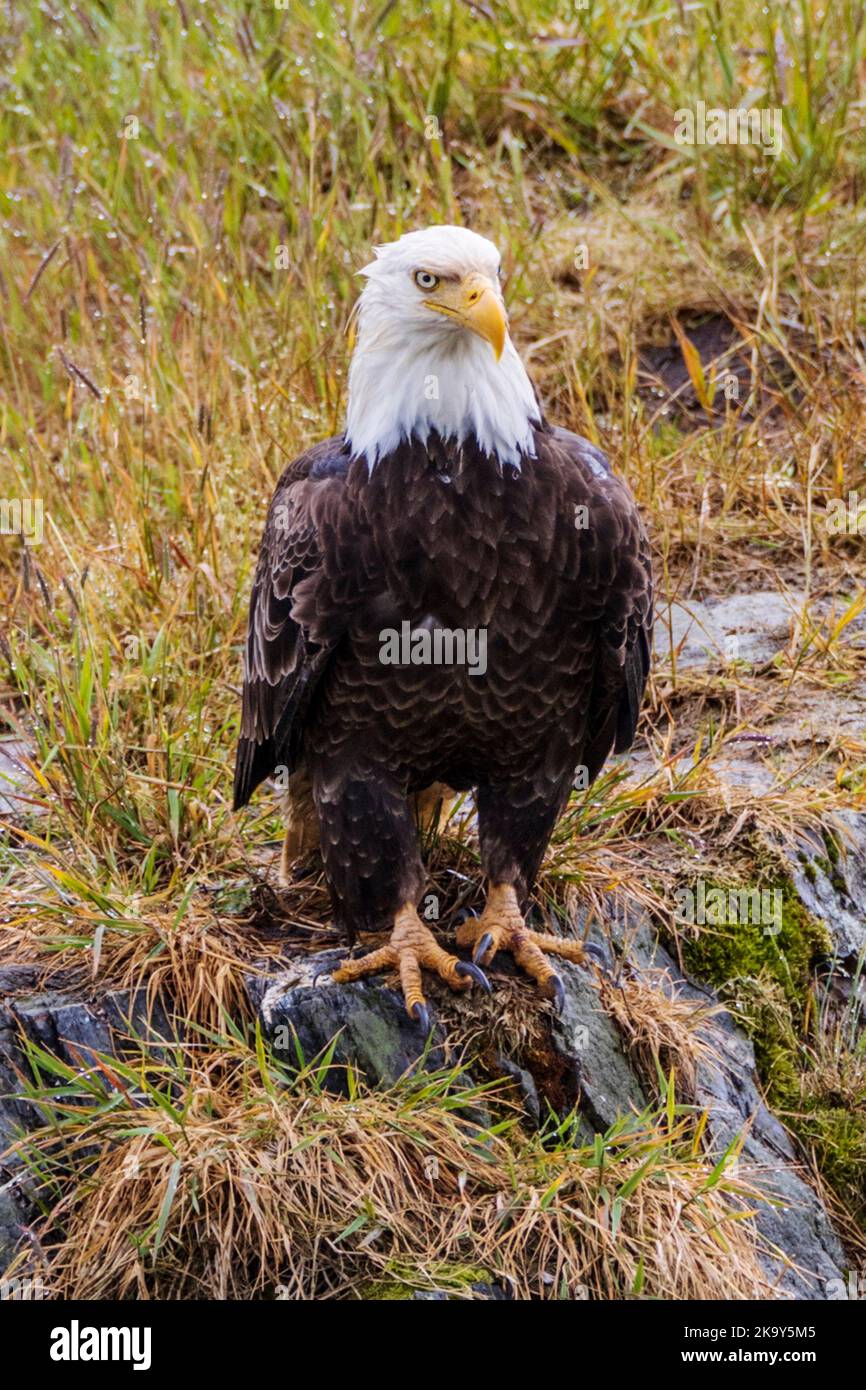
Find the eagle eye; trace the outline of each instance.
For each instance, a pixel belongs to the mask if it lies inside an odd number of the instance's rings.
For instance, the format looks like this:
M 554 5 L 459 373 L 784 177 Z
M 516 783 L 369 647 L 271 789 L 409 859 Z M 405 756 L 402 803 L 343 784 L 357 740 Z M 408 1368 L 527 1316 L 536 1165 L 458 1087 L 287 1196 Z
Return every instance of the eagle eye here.
M 429 291 L 435 288 L 439 282 L 439 277 L 427 271 L 419 270 L 414 273 L 414 279 L 417 286 L 425 291 Z

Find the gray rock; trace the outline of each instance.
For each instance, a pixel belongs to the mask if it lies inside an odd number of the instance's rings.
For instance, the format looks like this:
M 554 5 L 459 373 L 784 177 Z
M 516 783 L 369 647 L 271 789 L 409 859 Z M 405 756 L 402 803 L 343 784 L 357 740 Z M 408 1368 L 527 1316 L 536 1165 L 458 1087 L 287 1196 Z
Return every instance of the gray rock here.
M 510 1301 L 511 1296 L 507 1290 L 500 1285 L 486 1284 L 474 1284 L 469 1286 L 475 1301 Z M 415 1290 L 411 1296 L 411 1301 L 455 1301 L 457 1296 L 449 1293 L 444 1290 Z
M 846 1263 L 841 1243 L 814 1188 L 804 1179 L 802 1163 L 786 1130 L 764 1104 L 756 1081 L 754 1051 L 750 1042 L 729 1020 L 721 1026 L 721 1064 L 699 1066 L 694 1101 L 708 1110 L 709 1151 L 719 1158 L 740 1133 L 746 1136 L 737 1164 L 737 1173 L 769 1196 L 771 1202 L 759 1208 L 755 1222 L 761 1234 L 779 1253 L 765 1258 L 766 1271 L 782 1291 L 800 1299 L 824 1299 L 828 1282 L 842 1279 Z
M 128 991 L 110 991 L 89 997 L 52 989 L 0 1000 L 0 1023 L 5 1020 L 8 1027 L 16 1024 L 28 1038 L 71 1066 L 86 1067 L 92 1063 L 96 1055 L 124 1055 L 137 1051 L 141 1043 L 149 1044 L 155 1051 L 173 1037 L 173 1030 L 160 1002 L 149 1006 L 146 990 Z
M 438 1013 L 435 984 L 428 999 L 431 1027 L 430 1040 L 407 1015 L 401 995 L 376 977 L 348 985 L 334 985 L 330 973 L 346 953 L 331 951 L 295 959 L 270 977 L 258 973 L 247 980 L 248 991 L 265 1033 L 279 1055 L 295 1064 L 300 1053 L 307 1062 L 320 1055 L 339 1033 L 327 1084 L 338 1093 L 346 1093 L 345 1068 L 351 1064 L 373 1085 L 389 1085 L 413 1068 L 433 1071 L 458 1060 L 447 1051 L 445 1022 Z M 530 1061 L 500 1056 L 503 1073 L 516 1078 L 530 1114 L 541 1116 L 540 1097 L 560 1114 L 578 1105 L 592 1129 L 606 1130 L 621 1113 L 643 1108 L 647 1102 L 628 1063 L 617 1028 L 601 1008 L 588 971 L 567 962 L 558 963 L 566 995 L 559 1015 L 548 1009 L 541 1017 L 544 1041 L 532 1049 Z M 471 1003 L 455 996 L 443 998 L 450 1013 L 471 1010 Z
M 748 672 L 768 666 L 779 655 L 802 640 L 801 623 L 806 613 L 808 633 L 815 628 L 828 639 L 847 602 L 846 598 L 811 601 L 802 589 L 781 593 L 774 591 L 732 594 L 722 598 L 684 600 L 660 607 L 654 631 L 655 667 L 661 678 L 689 672 L 702 673 L 711 681 L 739 665 Z M 814 753 L 837 738 L 862 739 L 866 725 L 866 689 L 854 682 L 809 689 L 807 699 L 788 701 L 761 718 L 760 726 L 733 734 L 713 755 L 712 770 L 724 785 L 747 788 L 758 796 L 768 791 L 782 773 L 805 785 L 826 785 L 833 780 L 835 764 L 815 762 Z M 866 614 L 860 613 L 845 626 L 843 642 L 855 649 L 866 645 Z M 651 774 L 655 766 L 645 751 L 634 749 L 626 761 L 638 775 Z
M 756 592 L 705 601 L 695 600 L 674 603 L 660 610 L 655 628 L 654 641 L 656 658 L 663 673 L 670 664 L 672 650 L 675 655 L 677 668 L 682 670 L 723 664 L 735 660 L 756 664 L 766 662 L 787 645 L 802 607 L 803 595 L 798 593 L 783 595 L 774 591 Z
M 247 988 L 253 1006 L 258 1010 L 263 1032 L 280 1058 L 295 1066 L 299 1061 L 312 1062 L 337 1038 L 327 1079 L 329 1088 L 340 1094 L 348 1094 L 346 1068 L 351 1065 L 373 1085 L 389 1085 L 420 1064 L 427 1071 L 445 1066 L 442 1028 L 431 1009 L 432 1036 L 429 1045 L 418 1025 L 408 1018 L 401 995 L 374 979 L 338 986 L 331 981 L 330 973 L 345 957 L 345 951 L 330 951 L 289 960 L 275 975 L 255 974 L 247 978 Z
M 523 1098 L 524 1111 L 528 1120 L 536 1127 L 540 1127 L 542 1119 L 542 1108 L 537 1086 L 531 1072 L 527 1069 L 520 1066 L 510 1058 L 500 1053 L 494 1059 L 494 1069 L 501 1075 L 510 1077 L 516 1084 Z
M 36 973 L 31 967 L 11 967 L 0 971 L 0 1273 L 9 1265 L 35 1213 L 32 1190 L 25 1166 L 16 1156 L 5 1152 L 23 1134 L 38 1128 L 46 1120 L 38 1103 L 21 1096 L 31 1078 L 22 1039 L 29 1039 L 70 1066 L 85 1069 L 93 1063 L 96 1054 L 121 1056 L 137 1050 L 143 1041 L 156 1049 L 172 1037 L 173 1030 L 160 1003 L 149 1007 L 145 990 L 108 992 L 92 998 L 57 988 L 35 990 Z
M 550 1018 L 550 1036 L 552 1053 L 560 1065 L 549 1069 L 548 1075 L 541 1078 L 540 1087 L 545 1099 L 561 1114 L 577 1104 L 591 1131 L 605 1132 L 621 1115 L 643 1110 L 647 1104 L 646 1096 L 625 1054 L 619 1030 L 601 1007 L 598 993 L 588 970 L 561 960 L 556 965 L 566 991 L 561 1011 Z
M 803 833 L 795 844 L 782 846 L 790 861 L 793 882 L 800 898 L 810 912 L 824 923 L 833 941 L 836 963 L 853 973 L 866 956 L 866 814 L 841 808 L 824 827 L 824 835 Z
M 782 593 L 776 590 L 735 593 L 720 597 L 677 601 L 659 608 L 654 634 L 654 647 L 656 660 L 662 672 L 670 665 L 671 650 L 676 654 L 676 664 L 679 669 L 717 667 L 724 662 L 739 661 L 754 665 L 766 663 L 787 646 L 798 627 L 804 611 L 828 633 L 840 617 L 842 605 L 827 599 L 810 601 L 805 591 L 796 589 Z M 866 614 L 860 613 L 846 627 L 846 640 L 856 647 L 866 643 Z
M 783 1290 L 798 1297 L 821 1298 L 840 1276 L 845 1261 L 838 1239 L 815 1191 L 804 1179 L 801 1158 L 783 1126 L 765 1107 L 756 1079 L 753 1050 L 747 1038 L 724 1016 L 715 1033 L 722 1055 L 720 1067 L 699 1069 L 696 1100 L 709 1108 L 708 1132 L 715 1152 L 721 1154 L 736 1134 L 748 1126 L 739 1169 L 777 1198 L 780 1205 L 763 1207 L 757 1222 L 763 1234 L 784 1252 L 784 1258 L 768 1261 L 768 1270 Z M 866 815 L 850 810 L 836 810 L 820 832 L 801 834 L 795 843 L 778 841 L 778 848 L 789 861 L 793 885 L 806 908 L 825 925 L 834 947 L 827 982 L 834 998 L 847 1003 L 855 989 L 866 1000 L 862 966 L 866 952 Z M 806 604 L 804 592 L 735 594 L 720 600 L 679 602 L 661 612 L 654 637 L 660 672 L 671 668 L 671 653 L 675 651 L 678 670 L 719 670 L 732 660 L 754 665 L 769 662 L 788 645 Z M 866 690 L 843 686 L 812 691 L 806 703 L 791 702 L 753 732 L 744 732 L 714 756 L 712 766 L 723 787 L 745 787 L 758 796 L 770 789 L 782 771 L 805 784 L 827 784 L 835 767 L 814 762 L 814 751 L 837 735 L 861 738 L 866 724 Z M 712 993 L 685 979 L 647 931 L 633 934 L 628 958 L 639 967 L 653 961 L 668 970 L 672 988 L 711 1000 Z M 810 616 L 828 629 L 840 615 L 832 600 L 809 604 Z M 846 640 L 859 647 L 866 639 L 866 620 L 861 613 L 846 629 Z

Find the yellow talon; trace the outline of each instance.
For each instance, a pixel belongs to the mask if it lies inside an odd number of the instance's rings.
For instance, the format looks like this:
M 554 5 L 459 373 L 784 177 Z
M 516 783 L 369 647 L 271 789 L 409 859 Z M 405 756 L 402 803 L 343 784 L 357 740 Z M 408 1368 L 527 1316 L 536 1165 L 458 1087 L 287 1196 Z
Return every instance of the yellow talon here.
M 487 965 L 500 949 L 509 951 L 519 966 L 534 979 L 545 996 L 560 1002 L 562 995 L 562 984 L 547 956 L 554 955 L 581 965 L 585 959 L 584 948 L 580 942 L 534 931 L 526 925 L 514 887 L 510 884 L 492 884 L 489 889 L 486 905 L 480 917 L 466 919 L 457 929 L 456 937 L 459 945 L 473 948 L 473 959 Z
M 348 961 L 332 974 L 335 983 L 348 983 L 385 969 L 396 969 L 399 974 L 407 1011 L 410 1017 L 420 1022 L 426 1031 L 429 1021 L 422 985 L 422 969 L 432 970 L 454 990 L 465 991 L 475 982 L 489 992 L 490 987 L 483 972 L 476 964 L 465 962 L 445 951 L 439 944 L 431 931 L 421 920 L 412 904 L 407 902 L 396 915 L 388 944 L 364 956 Z

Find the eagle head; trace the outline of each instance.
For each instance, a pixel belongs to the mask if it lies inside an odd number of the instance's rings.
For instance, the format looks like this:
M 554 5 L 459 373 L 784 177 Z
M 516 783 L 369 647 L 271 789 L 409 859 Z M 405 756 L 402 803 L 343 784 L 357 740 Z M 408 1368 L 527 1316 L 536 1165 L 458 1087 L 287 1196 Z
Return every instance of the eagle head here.
M 455 348 L 463 332 L 474 333 L 492 348 L 496 361 L 500 361 L 507 336 L 507 317 L 499 281 L 501 266 L 499 252 L 491 242 L 468 229 L 455 226 L 442 226 L 409 233 L 395 242 L 375 248 L 376 259 L 360 272 L 368 281 L 362 302 L 365 308 L 374 300 L 399 312 L 404 334 L 408 331 L 430 341 L 451 341 Z
M 375 259 L 360 271 L 366 281 L 355 311 L 356 339 L 350 370 L 346 436 L 355 455 L 365 456 L 370 468 L 412 436 L 425 442 L 430 432 L 461 442 L 472 436 L 484 452 L 496 454 L 501 463 L 517 464 L 534 454 L 533 428 L 541 421 L 535 394 L 510 337 L 500 281 L 501 259 L 493 243 L 465 227 L 438 226 L 404 234 L 399 240 L 375 248 Z

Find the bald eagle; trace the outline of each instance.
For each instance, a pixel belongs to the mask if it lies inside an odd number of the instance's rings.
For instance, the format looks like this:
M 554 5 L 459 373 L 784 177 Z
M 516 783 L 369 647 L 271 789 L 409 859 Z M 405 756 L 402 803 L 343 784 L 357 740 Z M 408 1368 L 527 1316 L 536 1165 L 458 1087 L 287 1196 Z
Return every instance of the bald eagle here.
M 585 439 L 548 423 L 508 331 L 498 251 L 490 241 L 463 227 L 437 225 L 377 248 L 358 302 L 345 431 L 304 452 L 282 475 L 270 504 L 252 589 L 234 792 L 234 808 L 245 806 L 257 784 L 278 771 L 289 790 L 281 875 L 286 882 L 296 859 L 319 844 L 337 923 L 353 941 L 356 930 L 391 932 L 387 944 L 343 965 L 332 978 L 347 982 L 387 968 L 398 971 L 409 1015 L 428 1027 L 422 972 L 435 972 L 454 989 L 490 988 L 481 966 L 505 950 L 554 1002 L 563 989 L 551 959 L 584 960 L 580 942 L 528 928 L 523 914 L 534 878 L 579 771 L 588 786 L 612 751 L 626 750 L 633 740 L 650 663 L 652 580 L 648 543 L 635 502 L 602 453 Z M 474 795 L 487 896 L 484 912 L 459 924 L 455 938 L 470 960 L 445 951 L 416 910 L 425 882 L 415 817 L 469 789 Z

